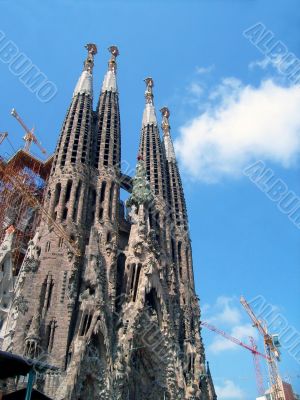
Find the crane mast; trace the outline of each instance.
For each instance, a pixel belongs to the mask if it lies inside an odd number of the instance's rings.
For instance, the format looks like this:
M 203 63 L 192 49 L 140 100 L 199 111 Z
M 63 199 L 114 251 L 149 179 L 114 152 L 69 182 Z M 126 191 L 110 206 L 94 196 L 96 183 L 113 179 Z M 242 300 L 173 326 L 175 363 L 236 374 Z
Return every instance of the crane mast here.
M 264 342 L 265 351 L 267 360 L 268 369 L 270 384 L 270 388 L 272 396 L 272 400 L 284 400 L 281 394 L 280 385 L 280 377 L 277 363 L 280 359 L 280 353 L 277 347 L 275 346 L 272 335 L 269 334 L 267 328 L 266 324 L 265 324 L 257 318 L 249 304 L 243 296 L 241 296 L 240 301 L 243 306 L 248 314 L 253 323 L 254 327 L 256 327 L 263 338 Z
M 261 396 L 264 395 L 265 391 L 264 387 L 263 378 L 260 365 L 259 358 L 257 352 L 257 346 L 255 342 L 253 337 L 249 336 L 251 345 L 254 350 L 253 353 L 252 351 L 254 365 L 255 369 L 257 386 L 258 392 Z

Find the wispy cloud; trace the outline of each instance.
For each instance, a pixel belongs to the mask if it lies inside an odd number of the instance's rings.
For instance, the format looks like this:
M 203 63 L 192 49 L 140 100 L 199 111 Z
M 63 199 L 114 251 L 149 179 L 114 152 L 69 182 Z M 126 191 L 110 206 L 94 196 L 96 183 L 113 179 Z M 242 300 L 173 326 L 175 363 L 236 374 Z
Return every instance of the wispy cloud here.
M 229 333 L 229 335 L 249 345 L 250 345 L 249 340 L 250 336 L 257 340 L 258 336 L 256 329 L 249 323 L 247 323 L 242 325 L 238 325 L 232 328 L 232 329 Z M 233 351 L 241 350 L 242 347 L 221 336 L 215 336 L 212 342 L 208 347 L 212 354 L 218 354 L 224 351 L 230 350 Z
M 241 400 L 245 399 L 245 394 L 240 387 L 230 380 L 225 380 L 222 386 L 217 386 L 215 387 L 217 395 L 219 400 L 227 399 L 234 400 Z
M 236 324 L 240 323 L 242 317 L 240 310 L 233 304 L 238 300 L 232 297 L 221 296 L 217 298 L 216 303 L 212 306 L 205 305 L 202 308 L 202 313 L 204 317 L 208 322 L 213 324 L 217 323 L 230 324 L 228 325 Z
M 207 74 L 213 71 L 215 67 L 213 64 L 207 67 L 201 66 L 197 66 L 196 69 L 196 73 L 200 75 L 203 74 Z
M 269 66 L 271 65 L 271 61 L 268 57 L 264 57 L 263 59 L 253 61 L 249 63 L 249 69 L 260 68 L 264 70 Z
M 251 324 L 246 321 L 238 306 L 239 302 L 237 297 L 219 296 L 214 305 L 204 305 L 204 309 L 202 306 L 202 319 L 206 321 L 220 329 L 225 329 L 229 335 L 242 341 L 249 344 L 249 336 L 251 336 L 257 340 L 258 336 L 256 329 L 251 326 Z M 238 345 L 219 335 L 212 333 L 212 340 L 208 347 L 209 351 L 215 355 L 227 350 L 236 350 L 241 349 Z
M 241 177 L 243 168 L 253 160 L 262 159 L 278 163 L 285 167 L 291 166 L 299 156 L 300 150 L 300 84 L 288 87 L 279 85 L 270 79 L 264 81 L 257 87 L 245 85 L 236 78 L 226 78 L 207 95 L 211 105 L 203 112 L 199 112 L 179 129 L 180 135 L 175 142 L 176 151 L 186 173 L 192 178 L 211 183 L 215 183 L 225 177 Z
M 204 91 L 204 88 L 197 82 L 192 82 L 188 87 L 187 89 L 188 93 L 189 93 L 198 97 L 202 95 Z

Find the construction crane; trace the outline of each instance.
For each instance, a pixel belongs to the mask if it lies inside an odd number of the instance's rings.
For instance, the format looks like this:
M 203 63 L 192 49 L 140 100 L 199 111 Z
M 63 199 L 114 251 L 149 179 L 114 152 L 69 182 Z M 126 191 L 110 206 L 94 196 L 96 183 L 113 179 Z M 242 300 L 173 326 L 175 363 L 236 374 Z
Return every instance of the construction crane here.
M 281 396 L 280 383 L 280 379 L 277 361 L 280 361 L 280 353 L 278 349 L 279 344 L 278 340 L 277 335 L 272 335 L 268 333 L 267 326 L 265 323 L 257 318 L 249 304 L 243 296 L 241 296 L 240 301 L 243 306 L 248 314 L 253 323 L 253 326 L 256 327 L 259 332 L 263 337 L 268 368 L 269 377 L 270 381 L 270 389 L 272 396 L 272 400 L 283 400 L 283 397 Z M 275 345 L 275 341 L 277 342 Z
M 11 176 L 6 173 L 4 166 L 0 162 L 0 171 L 3 175 L 13 186 L 16 189 L 22 194 L 29 205 L 41 211 L 41 217 L 53 228 L 56 235 L 64 240 L 64 242 L 69 249 L 77 256 L 81 256 L 81 252 L 76 242 L 71 240 L 63 228 L 54 220 L 46 209 L 42 206 L 38 200 L 28 189 L 21 180 L 16 176 Z
M 262 371 L 261 373 L 260 361 L 257 352 L 257 346 L 252 336 L 249 337 L 251 345 L 254 350 L 252 353 L 256 377 L 256 380 L 258 392 L 262 397 L 265 393 L 265 390 L 264 385 Z
M 8 132 L 0 132 L 0 144 L 2 144 L 2 143 L 8 135 Z
M 250 337 L 251 346 L 248 345 L 236 338 L 219 329 L 205 321 L 201 321 L 200 324 L 205 327 L 214 332 L 222 336 L 232 342 L 248 350 L 252 353 L 253 357 L 256 376 L 257 387 L 259 395 L 263 395 L 265 393 L 263 383 L 263 379 L 260 367 L 259 357 L 265 358 L 263 359 L 268 359 L 268 356 L 258 351 L 254 339 Z
M 30 130 L 26 125 L 17 112 L 14 108 L 13 108 L 11 112 L 11 115 L 16 118 L 16 119 L 20 124 L 26 132 L 24 137 L 23 138 L 25 142 L 24 149 L 25 151 L 30 152 L 30 149 L 32 142 L 35 143 L 40 150 L 43 154 L 47 154 L 46 150 L 43 148 L 41 144 L 37 139 L 34 133 L 34 127 Z

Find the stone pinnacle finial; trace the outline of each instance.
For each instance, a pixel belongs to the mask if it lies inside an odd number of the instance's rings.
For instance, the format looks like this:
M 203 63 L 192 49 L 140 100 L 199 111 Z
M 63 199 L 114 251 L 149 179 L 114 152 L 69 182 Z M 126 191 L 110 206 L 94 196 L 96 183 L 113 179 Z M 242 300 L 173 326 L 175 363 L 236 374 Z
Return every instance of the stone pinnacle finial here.
M 170 127 L 169 120 L 170 112 L 168 108 L 164 106 L 164 107 L 160 109 L 160 111 L 162 115 L 162 122 L 161 126 L 164 133 L 164 135 L 166 135 L 170 133 Z
M 38 311 L 37 310 L 32 319 L 29 330 L 27 336 L 27 338 L 37 338 L 39 337 L 40 323 L 40 315 Z
M 90 72 L 88 73 L 92 73 L 94 64 L 94 55 L 98 54 L 97 53 L 97 47 L 95 44 L 89 43 L 84 47 L 88 50 L 88 54 L 86 59 L 84 63 L 84 70 Z
M 167 161 L 170 162 L 174 162 L 176 159 L 174 148 L 170 133 L 170 125 L 169 121 L 170 113 L 169 109 L 167 107 L 163 107 L 160 111 L 162 115 L 162 122 L 161 126 L 164 134 L 163 140 L 166 157 Z
M 144 80 L 146 84 L 146 89 L 145 94 L 146 104 L 153 104 L 153 91 L 154 83 L 152 78 L 150 77 L 148 77 Z
M 111 54 L 111 59 L 109 60 L 108 67 L 109 71 L 117 72 L 116 71 L 117 68 L 116 59 L 119 54 L 119 51 L 117 46 L 113 45 L 109 47 L 108 50 Z
M 119 54 L 119 51 L 117 47 L 113 45 L 108 48 L 108 50 L 111 54 L 111 57 L 108 63 L 108 70 L 105 75 L 104 78 L 102 88 L 102 93 L 106 92 L 107 91 L 117 92 L 116 72 L 117 68 L 116 58 Z
M 145 164 L 141 156 L 139 154 L 137 163 L 135 176 L 133 179 L 133 183 L 132 192 L 126 203 L 127 208 L 133 206 L 139 207 L 141 204 L 146 205 L 150 204 L 153 200 L 153 196 L 150 185 L 149 181 L 147 179 L 147 174 Z

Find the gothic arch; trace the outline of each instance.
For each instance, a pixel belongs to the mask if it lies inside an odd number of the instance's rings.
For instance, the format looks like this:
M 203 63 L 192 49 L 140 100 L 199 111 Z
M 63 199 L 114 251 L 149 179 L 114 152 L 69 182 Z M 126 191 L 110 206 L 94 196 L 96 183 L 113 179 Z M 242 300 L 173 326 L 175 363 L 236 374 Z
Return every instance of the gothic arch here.
M 119 312 L 122 304 L 122 296 L 124 292 L 125 294 L 125 269 L 126 257 L 123 252 L 118 255 L 117 262 L 117 269 L 116 290 L 116 301 L 115 308 L 116 306 L 116 311 Z
M 105 387 L 105 373 L 107 365 L 107 353 L 103 334 L 100 330 L 98 333 L 93 334 L 86 350 L 80 369 L 80 379 L 78 383 L 78 400 L 101 400 L 101 393 Z
M 125 394 L 129 400 L 143 399 L 154 400 L 168 398 L 167 370 L 168 366 L 166 356 L 168 350 L 165 344 L 161 331 L 157 331 L 155 336 L 151 330 L 148 335 L 152 335 L 154 341 L 151 347 L 150 338 L 148 344 L 145 335 L 148 333 L 141 330 L 135 337 L 133 342 L 134 346 L 130 355 L 129 365 L 128 390 Z
M 153 286 L 147 294 L 146 292 L 145 299 L 145 307 L 148 307 L 155 312 L 157 317 L 159 326 L 163 325 L 162 324 L 162 311 L 161 304 L 158 297 L 156 289 Z

